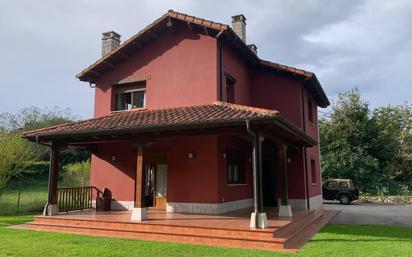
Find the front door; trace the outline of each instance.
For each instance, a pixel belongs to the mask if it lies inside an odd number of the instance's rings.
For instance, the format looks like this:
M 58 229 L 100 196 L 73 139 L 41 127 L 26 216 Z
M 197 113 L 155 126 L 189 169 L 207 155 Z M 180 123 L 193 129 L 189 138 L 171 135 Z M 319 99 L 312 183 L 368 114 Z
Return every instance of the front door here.
M 155 177 L 154 198 L 154 206 L 158 208 L 164 208 L 166 207 L 167 197 L 167 165 L 165 164 L 158 164 L 156 166 L 155 173 Z

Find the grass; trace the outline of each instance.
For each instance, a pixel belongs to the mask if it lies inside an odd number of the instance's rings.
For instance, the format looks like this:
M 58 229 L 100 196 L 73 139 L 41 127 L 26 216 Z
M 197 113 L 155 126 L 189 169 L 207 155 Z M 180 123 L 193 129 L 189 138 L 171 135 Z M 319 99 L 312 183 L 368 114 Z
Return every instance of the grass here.
M 43 211 L 42 210 L 44 206 L 47 201 L 48 182 L 48 174 L 44 173 L 40 173 L 42 174 L 27 175 L 23 178 L 21 182 L 17 179 L 11 181 L 6 189 L 0 197 L 0 215 L 16 215 L 19 191 L 20 189 L 20 204 L 18 210 L 19 213 L 27 213 Z
M 171 243 L 156 242 L 111 238 L 107 238 L 46 232 L 31 231 L 14 229 L 5 227 L 6 224 L 15 224 L 31 220 L 31 215 L 10 217 L 0 217 L 0 256 L 122 256 L 136 256 L 143 257 L 147 256 L 170 257 L 258 257 L 275 256 L 307 257 L 311 256 L 322 257 L 353 256 L 362 257 L 411 256 L 412 250 L 412 228 L 405 228 L 385 226 L 361 226 L 357 225 L 345 226 L 328 225 L 311 240 L 302 250 L 295 254 L 276 253 L 267 251 L 222 248 Z

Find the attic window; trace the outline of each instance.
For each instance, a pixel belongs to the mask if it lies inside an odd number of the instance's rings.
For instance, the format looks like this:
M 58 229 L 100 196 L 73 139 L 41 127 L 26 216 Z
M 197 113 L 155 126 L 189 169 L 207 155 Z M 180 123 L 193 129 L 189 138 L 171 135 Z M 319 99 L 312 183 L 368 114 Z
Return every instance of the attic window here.
M 138 82 L 140 83 L 135 83 L 125 86 L 123 86 L 116 88 L 116 111 L 129 110 L 141 108 L 145 108 L 146 96 L 146 83 L 144 82 Z

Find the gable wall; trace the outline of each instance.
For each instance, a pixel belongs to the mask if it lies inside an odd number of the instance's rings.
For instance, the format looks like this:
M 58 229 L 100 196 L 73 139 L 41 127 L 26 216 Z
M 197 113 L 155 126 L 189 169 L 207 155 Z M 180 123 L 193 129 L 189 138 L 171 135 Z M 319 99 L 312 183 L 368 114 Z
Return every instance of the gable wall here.
M 157 35 L 158 39 L 155 39 L 141 50 L 137 52 L 128 60 L 122 63 L 106 74 L 96 83 L 95 98 L 95 106 L 94 115 L 97 117 L 109 114 L 115 108 L 115 96 L 114 91 L 109 81 L 117 81 L 131 75 L 140 76 L 150 76 L 146 83 L 147 92 L 146 105 L 146 109 L 157 109 L 210 103 L 217 100 L 217 70 L 216 66 L 217 60 L 217 44 L 215 38 L 190 31 L 186 26 L 178 29 L 176 34 L 170 31 L 166 31 Z

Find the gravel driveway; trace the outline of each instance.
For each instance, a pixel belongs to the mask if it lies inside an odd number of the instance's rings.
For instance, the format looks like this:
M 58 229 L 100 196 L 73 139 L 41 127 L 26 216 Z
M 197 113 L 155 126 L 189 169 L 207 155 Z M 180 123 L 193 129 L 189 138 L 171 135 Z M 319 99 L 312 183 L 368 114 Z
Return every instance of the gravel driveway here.
M 399 205 L 381 204 L 359 203 L 353 203 L 350 205 L 343 205 L 333 202 L 324 202 L 323 209 L 330 210 L 335 210 L 340 211 L 334 219 L 329 222 L 332 224 L 362 224 L 385 225 L 407 226 L 412 228 L 412 205 Z

